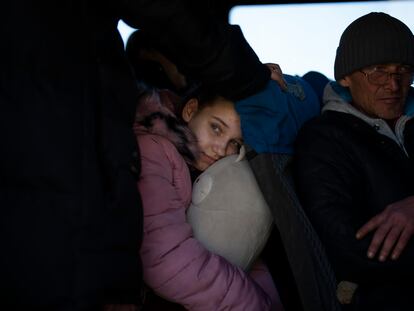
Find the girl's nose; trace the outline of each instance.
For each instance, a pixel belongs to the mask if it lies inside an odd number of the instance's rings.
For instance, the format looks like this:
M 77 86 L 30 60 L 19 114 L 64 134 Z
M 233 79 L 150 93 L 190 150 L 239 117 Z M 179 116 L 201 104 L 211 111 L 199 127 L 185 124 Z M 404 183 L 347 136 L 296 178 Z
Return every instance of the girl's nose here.
M 221 158 L 225 156 L 226 154 L 226 144 L 221 142 L 218 142 L 213 145 L 213 151 L 217 157 L 217 158 Z

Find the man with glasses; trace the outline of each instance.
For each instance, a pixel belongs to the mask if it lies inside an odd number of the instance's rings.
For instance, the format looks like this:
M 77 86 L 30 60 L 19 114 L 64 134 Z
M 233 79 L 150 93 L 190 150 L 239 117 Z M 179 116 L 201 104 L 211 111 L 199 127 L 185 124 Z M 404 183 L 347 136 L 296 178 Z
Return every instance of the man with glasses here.
M 325 87 L 322 115 L 306 124 L 297 138 L 294 168 L 295 178 L 301 203 L 324 244 L 340 286 L 346 281 L 351 282 L 356 290 L 353 294 L 353 302 L 357 310 L 412 310 L 412 300 L 414 274 L 414 91 L 412 86 L 414 62 L 414 36 L 405 24 L 391 16 L 383 13 L 370 13 L 352 22 L 342 34 L 335 60 L 335 81 Z

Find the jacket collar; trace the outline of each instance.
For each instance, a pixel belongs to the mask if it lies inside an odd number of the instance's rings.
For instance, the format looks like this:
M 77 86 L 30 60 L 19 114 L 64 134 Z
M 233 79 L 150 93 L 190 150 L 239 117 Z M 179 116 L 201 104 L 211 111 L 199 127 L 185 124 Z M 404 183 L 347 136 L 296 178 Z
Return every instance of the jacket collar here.
M 162 136 L 172 143 L 183 157 L 187 163 L 191 165 L 198 156 L 199 152 L 197 141 L 195 136 L 185 123 L 178 118 L 175 112 L 177 104 L 180 99 L 174 94 L 167 90 L 150 90 L 141 96 L 137 106 L 135 122 L 133 127 L 135 135 L 152 134 Z
M 351 100 L 351 96 L 347 88 L 345 88 L 336 82 L 329 82 L 324 91 L 322 113 L 329 111 L 334 111 L 352 115 L 365 122 L 373 128 L 379 133 L 393 139 L 405 152 L 404 143 L 404 130 L 407 122 L 414 117 L 414 88 L 410 89 L 405 107 L 404 113 L 398 120 L 395 127 L 395 132 L 391 129 L 385 120 L 378 118 L 373 118 L 366 115 L 352 105 L 350 104 Z

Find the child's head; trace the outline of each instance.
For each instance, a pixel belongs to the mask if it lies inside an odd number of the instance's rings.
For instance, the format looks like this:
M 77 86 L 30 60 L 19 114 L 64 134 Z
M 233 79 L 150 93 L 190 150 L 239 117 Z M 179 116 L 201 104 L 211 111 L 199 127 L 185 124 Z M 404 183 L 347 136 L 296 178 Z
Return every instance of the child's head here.
M 198 170 L 203 171 L 219 159 L 225 156 L 238 153 L 243 142 L 239 115 L 237 113 L 234 106 L 234 103 L 220 96 L 211 96 L 199 95 L 188 99 L 185 103 L 181 113 L 181 117 L 188 125 L 191 131 L 195 134 L 200 152 L 199 156 L 196 160 L 194 166 Z

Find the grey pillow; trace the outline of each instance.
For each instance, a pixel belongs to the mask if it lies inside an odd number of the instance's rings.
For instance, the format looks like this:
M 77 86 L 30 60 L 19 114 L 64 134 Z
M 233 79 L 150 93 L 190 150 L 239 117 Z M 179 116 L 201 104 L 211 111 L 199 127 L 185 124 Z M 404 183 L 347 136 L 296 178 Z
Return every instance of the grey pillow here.
M 260 254 L 269 236 L 273 223 L 272 215 L 259 187 L 248 162 L 244 157 L 244 153 L 240 154 L 226 157 L 216 162 L 201 174 L 194 183 L 193 187 L 192 202 L 187 211 L 187 220 L 192 226 L 195 238 L 199 241 L 210 251 L 223 257 L 233 264 L 247 271 Z

